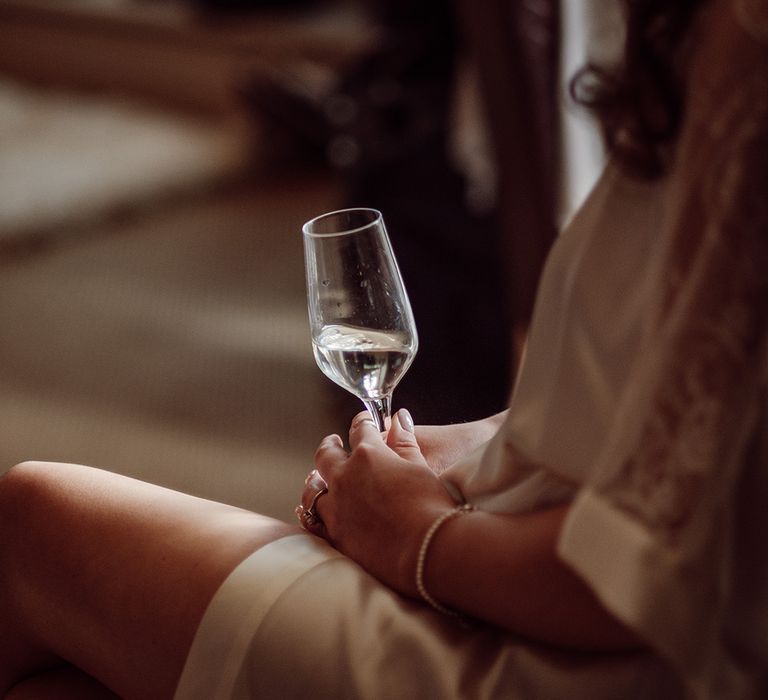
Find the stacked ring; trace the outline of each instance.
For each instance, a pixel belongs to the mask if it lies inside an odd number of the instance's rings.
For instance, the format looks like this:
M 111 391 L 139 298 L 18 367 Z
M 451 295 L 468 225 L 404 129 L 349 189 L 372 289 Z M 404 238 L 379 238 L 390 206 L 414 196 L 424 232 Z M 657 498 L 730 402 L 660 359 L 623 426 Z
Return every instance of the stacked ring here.
M 315 527 L 324 523 L 316 511 L 316 505 L 319 498 L 329 492 L 324 480 L 317 470 L 312 470 L 305 480 L 305 485 L 309 485 L 314 481 L 319 488 L 314 493 L 308 506 L 304 506 L 303 503 L 298 505 L 295 510 L 296 515 L 303 529 L 310 531 Z
M 328 490 L 326 486 L 315 493 L 309 507 L 306 509 L 303 505 L 299 505 L 296 510 L 301 524 L 305 529 L 309 529 L 314 526 L 322 523 L 322 521 L 317 513 L 315 509 L 316 503 L 320 497 L 328 492 Z

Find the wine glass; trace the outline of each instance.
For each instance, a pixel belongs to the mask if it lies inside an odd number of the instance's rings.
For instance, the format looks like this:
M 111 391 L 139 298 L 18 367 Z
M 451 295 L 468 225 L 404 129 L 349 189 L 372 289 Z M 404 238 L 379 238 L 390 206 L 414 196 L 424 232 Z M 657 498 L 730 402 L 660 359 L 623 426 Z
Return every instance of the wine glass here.
M 411 308 L 380 212 L 374 209 L 352 208 L 323 214 L 307 222 L 303 229 L 308 308 L 314 355 L 318 365 L 326 376 L 361 399 L 381 432 L 385 429 L 385 421 L 390 415 L 393 390 L 413 361 L 418 347 L 417 333 Z

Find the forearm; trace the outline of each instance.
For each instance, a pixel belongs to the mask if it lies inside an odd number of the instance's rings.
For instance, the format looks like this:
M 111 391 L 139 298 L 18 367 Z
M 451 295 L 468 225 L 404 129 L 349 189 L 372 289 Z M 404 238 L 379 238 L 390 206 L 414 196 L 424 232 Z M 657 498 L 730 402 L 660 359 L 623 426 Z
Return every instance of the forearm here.
M 415 434 L 422 452 L 428 463 L 435 473 L 439 474 L 452 464 L 490 440 L 497 431 L 507 417 L 508 409 L 483 419 L 475 421 L 442 426 L 418 425 L 415 429 Z
M 603 607 L 585 583 L 556 554 L 556 543 L 569 506 L 515 515 L 500 515 L 476 511 L 448 521 L 440 528 L 430 546 L 425 569 L 425 585 L 431 595 L 445 605 L 535 640 L 580 649 L 629 649 L 641 645 L 636 637 Z
M 633 636 L 602 607 L 587 586 L 556 555 L 559 534 L 568 510 L 567 506 L 525 514 L 505 515 L 477 511 L 446 520 L 436 533 L 427 552 L 424 581 L 431 596 L 444 605 L 536 640 L 583 649 L 626 649 L 639 645 Z M 385 443 L 367 414 L 359 413 L 350 427 L 350 453 L 337 435 L 324 438 L 315 454 L 315 464 L 327 484 L 327 494 L 317 501 L 317 511 L 323 523 L 323 534 L 342 552 L 353 559 L 386 584 L 405 595 L 419 597 L 415 578 L 421 540 L 432 524 L 455 504 L 429 467 L 412 431 L 401 422 L 400 412 L 394 418 Z

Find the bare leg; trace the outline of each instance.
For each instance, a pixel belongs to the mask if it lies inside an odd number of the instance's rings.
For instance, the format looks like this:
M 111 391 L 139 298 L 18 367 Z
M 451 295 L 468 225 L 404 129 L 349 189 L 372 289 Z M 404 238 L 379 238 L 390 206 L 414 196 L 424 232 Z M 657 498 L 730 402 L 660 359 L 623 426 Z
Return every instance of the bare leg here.
M 20 680 L 65 661 L 85 672 L 124 699 L 171 698 L 196 628 L 209 601 L 225 577 L 241 560 L 266 543 L 299 530 L 284 523 L 229 506 L 197 498 L 96 469 L 74 465 L 26 462 L 0 477 L 0 696 Z

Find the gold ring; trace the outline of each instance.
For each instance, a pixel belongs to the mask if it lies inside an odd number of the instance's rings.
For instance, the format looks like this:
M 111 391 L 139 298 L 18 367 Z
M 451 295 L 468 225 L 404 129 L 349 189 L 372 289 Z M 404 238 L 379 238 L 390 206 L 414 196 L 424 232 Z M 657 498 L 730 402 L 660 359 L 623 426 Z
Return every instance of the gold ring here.
M 317 500 L 323 495 L 327 493 L 329 488 L 325 487 L 316 492 L 308 508 L 305 509 L 305 512 L 312 517 L 317 518 L 317 520 L 320 520 L 316 512 L 315 508 Z

